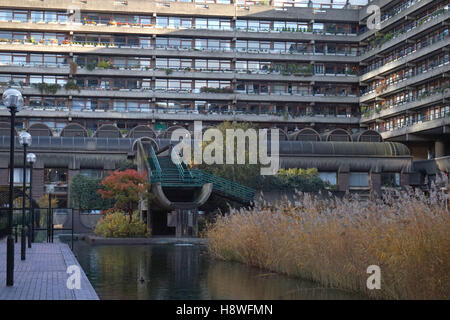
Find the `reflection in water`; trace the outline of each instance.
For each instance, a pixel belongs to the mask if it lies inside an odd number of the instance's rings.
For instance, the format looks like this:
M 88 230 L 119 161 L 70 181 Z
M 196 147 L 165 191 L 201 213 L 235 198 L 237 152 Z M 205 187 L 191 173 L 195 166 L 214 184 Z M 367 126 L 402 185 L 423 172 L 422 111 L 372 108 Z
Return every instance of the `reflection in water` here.
M 268 272 L 264 270 L 249 267 L 238 263 L 225 262 L 209 259 L 206 247 L 198 246 L 158 245 L 146 246 L 91 246 L 83 242 L 75 242 L 74 251 L 80 263 L 101 299 L 353 299 L 361 297 L 338 290 L 321 287 L 315 283 Z

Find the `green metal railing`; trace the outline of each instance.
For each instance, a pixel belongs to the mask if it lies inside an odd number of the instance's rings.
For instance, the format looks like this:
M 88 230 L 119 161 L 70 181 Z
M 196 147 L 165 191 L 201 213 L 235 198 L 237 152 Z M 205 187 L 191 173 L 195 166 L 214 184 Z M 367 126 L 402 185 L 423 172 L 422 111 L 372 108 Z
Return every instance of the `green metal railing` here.
M 192 170 L 194 177 L 198 179 L 201 184 L 209 183 L 213 183 L 213 191 L 225 197 L 229 198 L 233 198 L 238 200 L 242 200 L 245 202 L 250 202 L 254 200 L 255 190 L 232 181 L 221 177 L 216 176 L 201 170 Z
M 190 170 L 184 166 L 180 160 L 179 154 L 175 156 L 178 163 L 173 163 L 170 157 L 158 158 L 153 148 L 150 148 L 151 156 L 149 160 L 152 171 L 151 174 L 151 183 L 160 182 L 163 187 L 200 187 L 207 183 L 213 183 L 213 192 L 214 192 L 224 197 L 243 203 L 249 203 L 253 201 L 255 193 L 255 190 L 252 189 L 227 179 L 219 177 L 201 170 Z

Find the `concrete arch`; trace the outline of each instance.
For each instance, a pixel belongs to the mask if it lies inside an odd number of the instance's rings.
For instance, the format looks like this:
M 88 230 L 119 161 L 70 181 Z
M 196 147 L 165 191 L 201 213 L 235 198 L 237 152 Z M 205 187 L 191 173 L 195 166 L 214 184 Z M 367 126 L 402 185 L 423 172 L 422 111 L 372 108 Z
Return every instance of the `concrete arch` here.
M 88 133 L 86 129 L 81 125 L 77 123 L 70 123 L 63 128 L 60 134 L 61 137 L 88 137 Z
M 145 149 L 145 144 L 151 144 L 153 147 L 155 151 L 157 151 L 159 150 L 159 146 L 155 139 L 151 137 L 141 137 L 137 139 L 133 142 L 132 150 L 134 151 L 137 150 L 137 144 L 139 140 L 142 144 Z
M 120 138 L 123 136 L 122 135 L 119 128 L 111 124 L 104 124 L 97 129 L 94 134 L 93 137 L 102 138 Z
M 148 137 L 155 138 L 158 136 L 157 135 L 154 130 L 150 127 L 146 125 L 138 125 L 130 130 L 127 136 L 127 137 L 131 138 L 135 138 Z
M 267 138 L 270 139 L 271 137 L 271 129 L 278 129 L 279 133 L 279 141 L 289 141 L 289 137 L 287 133 L 283 129 L 277 128 L 267 128 Z
M 176 130 L 177 129 L 184 129 L 188 130 L 187 129 L 181 126 L 175 125 L 176 126 L 172 126 L 166 129 L 162 135 L 162 138 L 171 139 L 172 132 Z
M 10 129 L 11 127 L 9 122 L 0 122 L 0 136 L 10 136 Z M 17 136 L 18 134 L 16 129 L 14 127 L 14 135 Z
M 347 130 L 341 128 L 337 128 L 333 130 L 324 134 L 323 136 L 323 140 L 326 141 L 336 141 L 351 142 L 353 141 L 351 136 Z
M 32 124 L 28 129 L 28 134 L 29 132 L 31 136 L 53 136 L 53 132 L 49 126 L 43 123 L 34 123 L 36 124 Z
M 315 129 L 311 128 L 304 128 L 300 130 L 295 132 L 290 135 L 290 140 L 295 141 L 320 141 L 322 140 L 320 135 Z
M 374 130 L 371 129 L 363 131 L 359 132 L 358 132 L 353 135 L 353 141 L 358 142 L 383 142 L 383 139 L 380 133 Z

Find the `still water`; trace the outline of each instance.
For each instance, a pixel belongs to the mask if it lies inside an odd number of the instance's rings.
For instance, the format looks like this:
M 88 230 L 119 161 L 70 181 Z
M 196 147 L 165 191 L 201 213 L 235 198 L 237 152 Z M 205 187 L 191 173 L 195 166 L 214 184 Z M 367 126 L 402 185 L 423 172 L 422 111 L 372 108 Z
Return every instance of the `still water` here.
M 324 288 L 315 283 L 272 273 L 261 269 L 249 267 L 239 263 L 218 261 L 210 258 L 205 247 L 196 245 L 154 245 L 122 246 L 113 245 L 103 246 L 92 246 L 79 241 L 74 243 L 74 252 L 92 284 L 101 299 L 260 299 L 360 299 L 360 296 L 334 289 Z

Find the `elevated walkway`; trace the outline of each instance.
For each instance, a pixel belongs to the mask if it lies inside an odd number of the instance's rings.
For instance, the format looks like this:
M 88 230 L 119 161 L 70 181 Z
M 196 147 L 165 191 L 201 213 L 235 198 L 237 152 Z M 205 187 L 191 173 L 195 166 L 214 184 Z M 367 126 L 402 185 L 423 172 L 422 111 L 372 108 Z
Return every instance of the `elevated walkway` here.
M 201 187 L 206 184 L 211 183 L 213 187 L 212 192 L 222 197 L 246 205 L 250 204 L 254 201 L 255 190 L 242 185 L 227 179 L 222 178 L 198 169 L 193 170 L 186 167 L 183 163 L 177 164 L 173 163 L 170 156 L 158 157 L 152 147 L 150 147 L 150 155 L 148 159 L 151 170 L 151 183 L 161 183 L 162 188 L 190 188 Z

